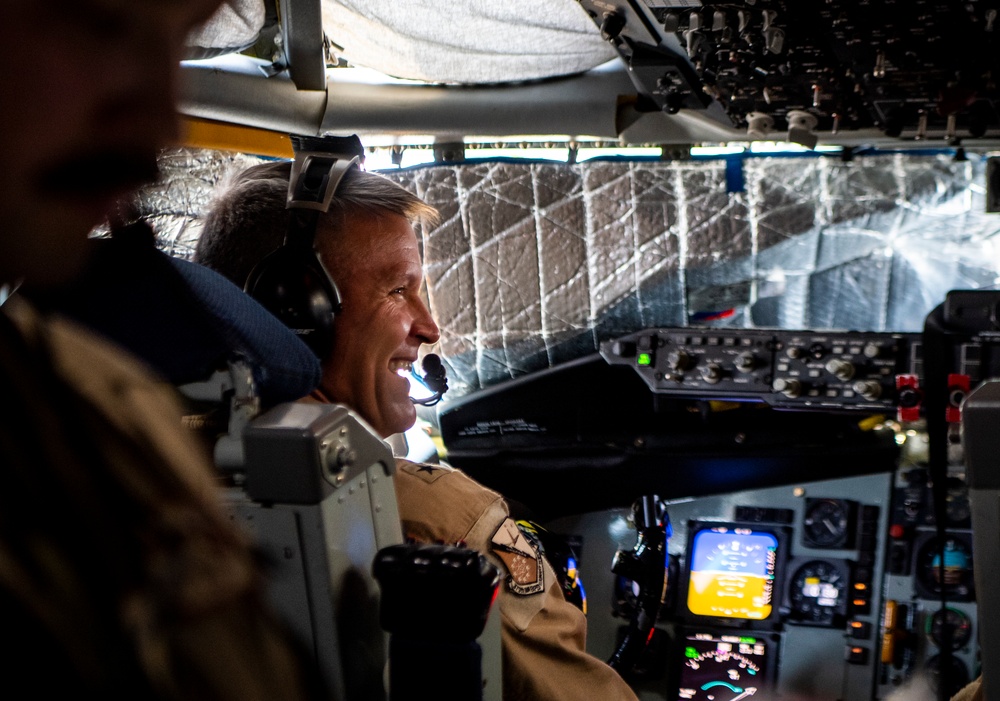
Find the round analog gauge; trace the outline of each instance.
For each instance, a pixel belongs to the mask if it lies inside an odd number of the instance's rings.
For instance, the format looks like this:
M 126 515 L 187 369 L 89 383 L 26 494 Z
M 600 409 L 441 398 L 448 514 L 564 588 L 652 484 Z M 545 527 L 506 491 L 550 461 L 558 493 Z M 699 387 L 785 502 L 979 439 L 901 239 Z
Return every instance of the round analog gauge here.
M 970 682 L 969 673 L 963 661 L 957 657 L 951 657 L 947 670 L 947 698 L 951 697 Z M 933 691 L 937 693 L 941 685 L 942 672 L 940 659 L 937 654 L 927 659 L 925 664 L 928 682 Z
M 936 595 L 941 593 L 942 589 L 951 596 L 967 598 L 971 595 L 973 586 L 973 567 L 970 547 L 963 539 L 947 536 L 941 548 L 938 538 L 929 538 L 920 549 L 917 561 L 917 578 L 926 590 Z
M 957 650 L 965 646 L 971 638 L 972 624 L 968 615 L 954 608 L 949 607 L 942 610 L 938 610 L 926 618 L 925 627 L 925 633 L 932 642 L 940 648 L 944 647 L 946 633 L 945 624 L 950 627 L 951 643 L 951 649 Z
M 807 504 L 803 522 L 803 540 L 805 544 L 814 547 L 822 547 L 831 548 L 845 546 L 848 540 L 849 520 L 849 509 L 847 503 L 842 500 L 834 499 L 816 499 Z
M 831 623 L 842 609 L 847 595 L 848 584 L 840 568 L 830 562 L 822 560 L 814 560 L 804 564 L 795 571 L 791 581 L 789 594 L 792 616 L 797 621 L 820 624 Z
M 687 658 L 682 673 L 682 679 L 678 695 L 678 699 L 696 699 L 702 701 L 736 701 L 754 696 L 760 689 L 762 670 L 749 656 L 731 651 L 709 650 Z

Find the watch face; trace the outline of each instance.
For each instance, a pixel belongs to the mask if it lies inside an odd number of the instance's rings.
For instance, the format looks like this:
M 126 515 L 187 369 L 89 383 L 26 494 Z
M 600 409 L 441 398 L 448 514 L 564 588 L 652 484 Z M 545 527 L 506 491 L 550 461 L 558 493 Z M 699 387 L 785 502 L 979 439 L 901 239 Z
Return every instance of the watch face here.
M 822 548 L 831 548 L 846 547 L 849 541 L 850 529 L 850 506 L 847 501 L 838 499 L 813 499 L 807 501 L 803 522 L 803 543 L 808 546 Z
M 789 591 L 789 599 L 792 619 L 801 622 L 816 624 L 833 624 L 842 612 L 845 604 L 849 585 L 843 570 L 833 563 L 823 560 L 814 560 L 801 565 L 792 576 Z

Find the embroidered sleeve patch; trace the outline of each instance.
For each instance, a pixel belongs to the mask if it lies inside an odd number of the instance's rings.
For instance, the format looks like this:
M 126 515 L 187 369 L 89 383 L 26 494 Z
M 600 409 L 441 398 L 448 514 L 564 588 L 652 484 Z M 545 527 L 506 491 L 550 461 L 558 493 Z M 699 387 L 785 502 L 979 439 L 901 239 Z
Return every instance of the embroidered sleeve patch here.
M 491 546 L 493 553 L 503 561 L 507 568 L 506 585 L 512 593 L 524 596 L 542 592 L 545 588 L 542 558 L 538 543 L 523 532 L 514 521 L 508 518 L 501 525 L 492 537 Z

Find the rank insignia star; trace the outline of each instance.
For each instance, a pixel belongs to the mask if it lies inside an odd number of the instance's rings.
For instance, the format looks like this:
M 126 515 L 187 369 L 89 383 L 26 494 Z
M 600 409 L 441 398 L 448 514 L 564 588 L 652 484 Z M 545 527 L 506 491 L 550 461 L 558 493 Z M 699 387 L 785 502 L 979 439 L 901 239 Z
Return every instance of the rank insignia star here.
M 445 465 L 416 463 L 405 460 L 397 460 L 397 469 L 421 480 L 426 483 L 430 484 L 445 476 L 454 470 Z

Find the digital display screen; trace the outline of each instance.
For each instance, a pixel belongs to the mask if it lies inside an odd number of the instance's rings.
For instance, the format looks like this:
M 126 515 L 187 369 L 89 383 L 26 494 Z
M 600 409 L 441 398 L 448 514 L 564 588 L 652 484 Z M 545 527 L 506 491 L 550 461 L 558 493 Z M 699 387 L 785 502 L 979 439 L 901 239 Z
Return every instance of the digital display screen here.
M 687 609 L 694 615 L 751 620 L 763 620 L 769 616 L 772 609 L 779 542 L 776 535 L 769 532 L 730 526 L 711 526 L 694 532 L 688 554 L 689 580 L 687 599 Z
M 690 633 L 685 637 L 684 660 L 681 669 L 677 697 L 678 701 L 692 699 L 708 701 L 731 701 L 752 697 L 766 689 L 768 647 L 763 639 L 755 636 L 706 633 Z

